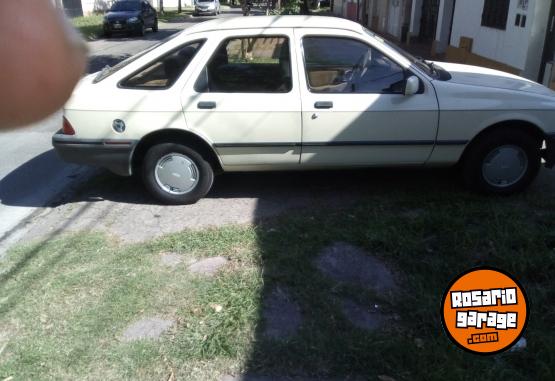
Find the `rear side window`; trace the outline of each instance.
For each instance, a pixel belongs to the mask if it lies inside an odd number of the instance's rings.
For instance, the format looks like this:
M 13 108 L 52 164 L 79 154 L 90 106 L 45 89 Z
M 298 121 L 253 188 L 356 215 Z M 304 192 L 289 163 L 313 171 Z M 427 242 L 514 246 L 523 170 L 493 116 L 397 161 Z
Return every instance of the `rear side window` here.
M 304 37 L 303 44 L 306 72 L 310 90 L 316 93 L 378 93 L 389 94 L 402 93 L 405 79 L 405 72 L 403 68 L 379 51 L 364 43 L 355 39 L 331 37 Z
M 182 46 L 176 49 L 152 62 L 121 82 L 120 87 L 128 88 L 147 89 L 165 89 L 171 87 L 181 75 L 204 43 L 204 41 L 195 41 Z
M 286 93 L 292 89 L 290 52 L 288 38 L 281 36 L 264 36 L 262 37 L 249 37 L 233 38 L 226 40 L 219 46 L 202 72 L 195 84 L 195 91 L 200 92 L 249 93 Z

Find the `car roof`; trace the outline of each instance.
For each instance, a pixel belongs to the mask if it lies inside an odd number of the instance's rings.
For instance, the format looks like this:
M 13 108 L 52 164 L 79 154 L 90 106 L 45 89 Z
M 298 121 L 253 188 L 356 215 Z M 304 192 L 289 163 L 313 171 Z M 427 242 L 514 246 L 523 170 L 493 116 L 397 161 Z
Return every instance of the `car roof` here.
M 185 34 L 222 30 L 245 29 L 259 29 L 282 28 L 330 28 L 347 30 L 362 33 L 362 26 L 352 21 L 337 17 L 321 16 L 293 15 L 286 15 L 284 16 L 267 16 L 245 17 L 238 17 L 220 18 L 200 23 L 193 26 L 185 30 Z

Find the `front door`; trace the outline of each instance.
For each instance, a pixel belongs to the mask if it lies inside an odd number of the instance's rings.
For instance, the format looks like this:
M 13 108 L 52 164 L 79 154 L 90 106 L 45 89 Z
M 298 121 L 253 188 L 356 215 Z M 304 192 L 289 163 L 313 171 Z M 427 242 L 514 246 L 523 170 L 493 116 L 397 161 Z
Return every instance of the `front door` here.
M 236 32 L 234 37 L 222 32 L 220 39 L 211 39 L 211 55 L 193 76 L 193 83 L 187 85 L 191 89 L 185 89 L 183 101 L 185 116 L 188 127 L 212 143 L 228 170 L 233 170 L 233 166 L 285 165 L 298 164 L 300 159 L 301 129 L 300 101 L 297 74 L 291 67 L 296 67 L 295 55 L 291 50 L 292 31 L 288 29 L 273 29 L 269 32 L 248 30 Z
M 419 94 L 407 96 L 403 94 L 407 70 L 357 35 L 350 32 L 336 32 L 331 36 L 317 30 L 299 29 L 296 31 L 297 45 L 303 50 L 304 62 L 299 62 L 300 77 L 301 87 L 303 131 L 303 144 L 301 163 L 306 166 L 381 165 L 412 165 L 424 163 L 432 152 L 436 137 L 438 122 L 438 106 L 435 92 L 429 83 L 422 82 L 422 88 Z

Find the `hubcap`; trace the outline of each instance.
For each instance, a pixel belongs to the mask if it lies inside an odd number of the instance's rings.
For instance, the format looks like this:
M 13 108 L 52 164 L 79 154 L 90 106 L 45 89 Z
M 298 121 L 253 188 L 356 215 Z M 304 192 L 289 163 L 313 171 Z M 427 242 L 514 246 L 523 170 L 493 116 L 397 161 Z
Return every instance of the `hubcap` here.
M 528 159 L 526 153 L 520 147 L 513 145 L 506 145 L 495 148 L 487 155 L 482 166 L 482 173 L 485 180 L 489 185 L 496 187 L 508 187 L 513 185 L 522 179 L 526 172 L 528 167 Z
M 199 171 L 193 160 L 182 154 L 176 153 L 172 153 L 164 156 L 158 160 L 155 169 L 155 178 L 158 185 L 165 191 L 171 194 L 178 195 L 182 195 L 190 192 L 197 186 L 199 179 Z

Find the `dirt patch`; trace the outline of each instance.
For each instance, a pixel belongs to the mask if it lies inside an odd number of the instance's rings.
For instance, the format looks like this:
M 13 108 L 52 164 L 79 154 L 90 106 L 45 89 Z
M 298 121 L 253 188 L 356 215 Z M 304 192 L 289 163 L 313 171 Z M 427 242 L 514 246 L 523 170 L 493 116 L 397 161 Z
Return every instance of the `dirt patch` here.
M 264 300 L 263 314 L 264 322 L 264 336 L 274 339 L 278 339 L 287 338 L 295 335 L 299 328 L 302 322 L 302 318 L 299 306 L 294 300 L 286 289 L 277 286 Z
M 127 327 L 122 336 L 122 341 L 129 342 L 145 339 L 157 339 L 174 325 L 174 321 L 157 318 L 145 318 L 134 323 Z
M 383 313 L 377 305 L 367 306 L 362 306 L 348 299 L 342 301 L 341 308 L 344 316 L 354 326 L 361 329 L 371 331 L 380 329 L 386 326 L 387 322 L 392 318 L 388 315 Z
M 207 276 L 213 276 L 224 266 L 229 262 L 225 257 L 217 256 L 219 257 L 211 257 L 196 261 L 189 265 L 188 268 L 189 272 L 196 274 Z
M 323 249 L 316 261 L 316 266 L 322 273 L 338 282 L 348 283 L 379 292 L 393 292 L 397 288 L 392 271 L 387 266 L 383 261 L 371 255 L 361 248 L 342 242 L 337 242 Z
M 176 253 L 166 252 L 168 253 L 161 253 L 160 256 L 160 261 L 162 265 L 173 268 L 177 267 L 180 263 L 182 263 L 183 259 L 181 255 Z

